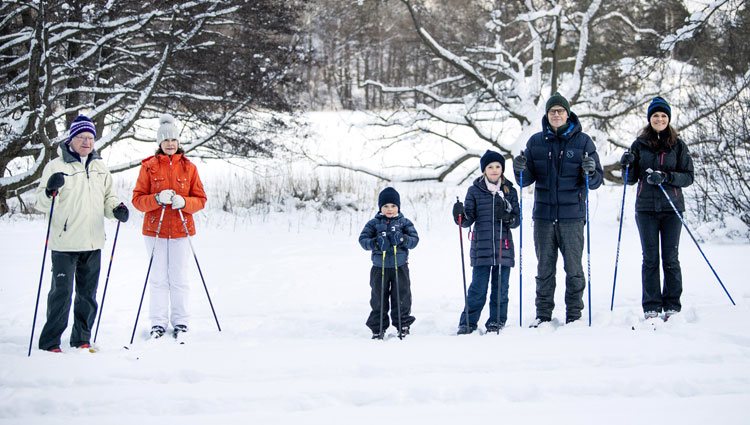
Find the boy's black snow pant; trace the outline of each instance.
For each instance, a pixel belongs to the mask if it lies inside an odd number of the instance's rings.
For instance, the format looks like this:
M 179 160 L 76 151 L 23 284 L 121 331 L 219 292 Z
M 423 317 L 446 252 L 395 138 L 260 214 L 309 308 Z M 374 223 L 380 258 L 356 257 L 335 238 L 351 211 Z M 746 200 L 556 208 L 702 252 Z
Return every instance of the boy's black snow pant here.
M 379 324 L 381 308 L 383 309 L 383 331 L 387 331 L 389 319 L 388 312 L 390 302 L 391 318 L 391 322 L 395 328 L 399 326 L 395 289 L 395 268 L 385 268 L 385 291 L 383 299 L 384 305 L 380 306 L 382 275 L 382 269 L 378 266 L 372 266 L 370 274 L 371 295 L 370 304 L 372 310 L 365 324 L 372 330 L 373 334 L 380 332 L 380 324 Z M 414 317 L 410 315 L 412 300 L 408 263 L 398 267 L 399 294 L 402 327 L 409 326 L 415 321 Z
M 644 312 L 681 311 L 680 297 L 682 292 L 682 282 L 678 251 L 682 224 L 678 216 L 672 210 L 662 212 L 636 212 L 636 222 L 639 230 L 642 248 L 643 261 L 642 266 L 642 304 Z M 661 246 L 661 259 L 664 276 L 664 286 L 662 291 L 659 266 L 660 258 L 660 244 Z
M 42 330 L 39 340 L 39 349 L 46 350 L 61 346 L 61 336 L 67 327 L 71 304 L 71 299 L 75 282 L 74 321 L 70 340 L 70 344 L 73 348 L 90 342 L 91 329 L 95 320 L 98 306 L 96 299 L 96 294 L 100 270 L 101 250 L 71 252 L 51 251 L 52 273 L 52 282 L 47 301 L 47 320 Z

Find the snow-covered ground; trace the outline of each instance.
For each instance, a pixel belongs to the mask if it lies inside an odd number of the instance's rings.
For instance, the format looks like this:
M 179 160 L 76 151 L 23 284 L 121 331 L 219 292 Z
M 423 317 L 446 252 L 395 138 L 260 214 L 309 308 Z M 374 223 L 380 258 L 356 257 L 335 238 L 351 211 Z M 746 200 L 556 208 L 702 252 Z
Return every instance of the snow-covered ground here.
M 208 210 L 197 217 L 199 231 L 193 242 L 223 331 L 218 332 L 196 268 L 190 269 L 193 277 L 191 339 L 183 346 L 169 339 L 146 342 L 148 292 L 134 345 L 128 347 L 148 262 L 137 213 L 120 229 L 95 354 L 67 349 L 68 331 L 63 338 L 64 355 L 35 351 L 26 357 L 44 243 L 45 221 L 16 215 L 0 219 L 0 266 L 0 424 L 138 423 L 144 424 L 351 424 L 414 423 L 449 424 L 478 419 L 501 423 L 612 424 L 654 423 L 701 424 L 747 424 L 750 395 L 750 290 L 746 273 L 750 246 L 713 240 L 701 245 L 738 305 L 732 306 L 688 235 L 683 233 L 681 249 L 684 283 L 683 312 L 655 330 L 640 325 L 640 245 L 634 220 L 632 188 L 627 199 L 614 312 L 609 312 L 622 187 L 603 187 L 591 196 L 592 327 L 584 321 L 564 326 L 564 274 L 560 263 L 554 323 L 538 329 L 526 328 L 534 316 L 535 260 L 530 219 L 524 222 L 522 323 L 519 327 L 519 268 L 512 270 L 508 327 L 499 334 L 454 336 L 463 301 L 458 231 L 449 214 L 456 195 L 464 197 L 467 185 L 441 184 L 397 184 L 404 214 L 414 221 L 422 239 L 410 257 L 415 323 L 406 340 L 372 341 L 364 322 L 369 312 L 369 256 L 357 243 L 358 232 L 376 209 L 376 193 L 383 185 L 363 179 L 361 193 L 371 194 L 368 210 L 316 211 L 309 207 L 272 209 L 261 215 L 231 215 L 221 210 L 223 199 L 211 199 Z M 199 164 L 209 193 L 220 193 L 221 185 L 238 184 Z M 44 322 L 50 262 L 46 263 L 34 345 Z M 99 292 L 101 299 L 115 226 L 109 222 Z M 123 195 L 132 184 L 132 172 L 116 175 Z M 529 217 L 533 197 L 525 191 L 525 217 Z M 338 144 L 355 144 L 354 138 L 330 137 Z

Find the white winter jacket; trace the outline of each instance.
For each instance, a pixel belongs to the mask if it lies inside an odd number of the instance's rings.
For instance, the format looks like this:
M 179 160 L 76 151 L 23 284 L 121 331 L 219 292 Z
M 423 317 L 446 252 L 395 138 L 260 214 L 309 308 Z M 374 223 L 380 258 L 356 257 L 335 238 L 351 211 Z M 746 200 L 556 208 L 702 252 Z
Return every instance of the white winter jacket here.
M 86 166 L 64 146 L 58 148 L 59 157 L 49 162 L 44 168 L 39 185 L 36 191 L 36 209 L 49 215 L 52 199 L 45 194 L 46 184 L 50 176 L 57 172 L 65 173 L 64 184 L 57 195 L 52 216 L 49 244 L 50 250 L 61 251 L 88 251 L 100 249 L 104 246 L 104 217 L 114 218 L 113 210 L 120 202 L 113 192 L 112 176 L 96 151 L 92 151 L 88 157 Z

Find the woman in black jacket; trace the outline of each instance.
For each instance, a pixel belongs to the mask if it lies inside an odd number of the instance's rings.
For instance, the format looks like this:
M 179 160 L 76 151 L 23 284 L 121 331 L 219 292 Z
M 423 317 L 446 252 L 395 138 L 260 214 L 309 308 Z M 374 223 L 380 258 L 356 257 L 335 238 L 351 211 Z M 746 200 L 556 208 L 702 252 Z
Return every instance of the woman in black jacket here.
M 453 215 L 457 225 L 460 215 L 462 227 L 475 226 L 471 235 L 470 257 L 472 269 L 472 281 L 468 290 L 468 324 L 465 312 L 460 315 L 458 334 L 468 334 L 477 329 L 477 323 L 486 301 L 488 284 L 491 279 L 490 314 L 485 325 L 487 332 L 496 332 L 503 328 L 507 319 L 508 293 L 510 269 L 514 264 L 514 250 L 511 229 L 519 226 L 519 208 L 517 191 L 509 181 L 503 177 L 505 158 L 499 153 L 489 150 L 480 158 L 480 166 L 483 174 L 475 180 L 467 192 L 465 206 L 459 202 L 454 205 Z
M 684 213 L 685 205 L 682 188 L 693 184 L 694 168 L 687 146 L 671 125 L 671 108 L 667 101 L 660 97 L 654 97 L 647 110 L 648 122 L 628 152 L 624 153 L 621 159 L 621 166 L 630 166 L 627 184 L 638 183 L 636 202 L 636 220 L 641 240 L 643 260 L 642 267 L 642 303 L 644 315 L 647 319 L 658 317 L 664 311 L 664 321 L 681 310 L 682 277 L 678 254 L 678 248 L 682 223 L 670 204 L 670 199 L 680 213 Z M 661 287 L 659 266 L 660 256 L 660 244 L 662 268 L 664 273 L 664 287 Z M 660 185 L 667 193 L 662 192 Z

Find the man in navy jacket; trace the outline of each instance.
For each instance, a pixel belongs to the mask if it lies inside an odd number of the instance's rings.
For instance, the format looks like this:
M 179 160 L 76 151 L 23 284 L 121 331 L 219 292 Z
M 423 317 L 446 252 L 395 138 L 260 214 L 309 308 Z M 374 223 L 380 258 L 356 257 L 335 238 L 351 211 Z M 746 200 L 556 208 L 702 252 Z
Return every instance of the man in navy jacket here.
M 538 262 L 536 281 L 536 319 L 530 326 L 535 327 L 542 323 L 551 321 L 554 304 L 555 278 L 558 249 L 562 255 L 566 277 L 565 301 L 566 305 L 566 323 L 580 319 L 583 306 L 583 293 L 586 284 L 582 265 L 586 212 L 585 207 L 586 200 L 585 175 L 589 174 L 589 189 L 596 189 L 603 183 L 603 172 L 594 143 L 588 135 L 583 133 L 578 117 L 570 111 L 569 101 L 556 92 L 546 103 L 546 114 L 542 121 L 542 131 L 532 136 L 527 143 L 525 151 L 513 160 L 514 173 L 517 183 L 523 171 L 523 187 L 535 184 L 535 195 L 533 211 L 535 249 Z

